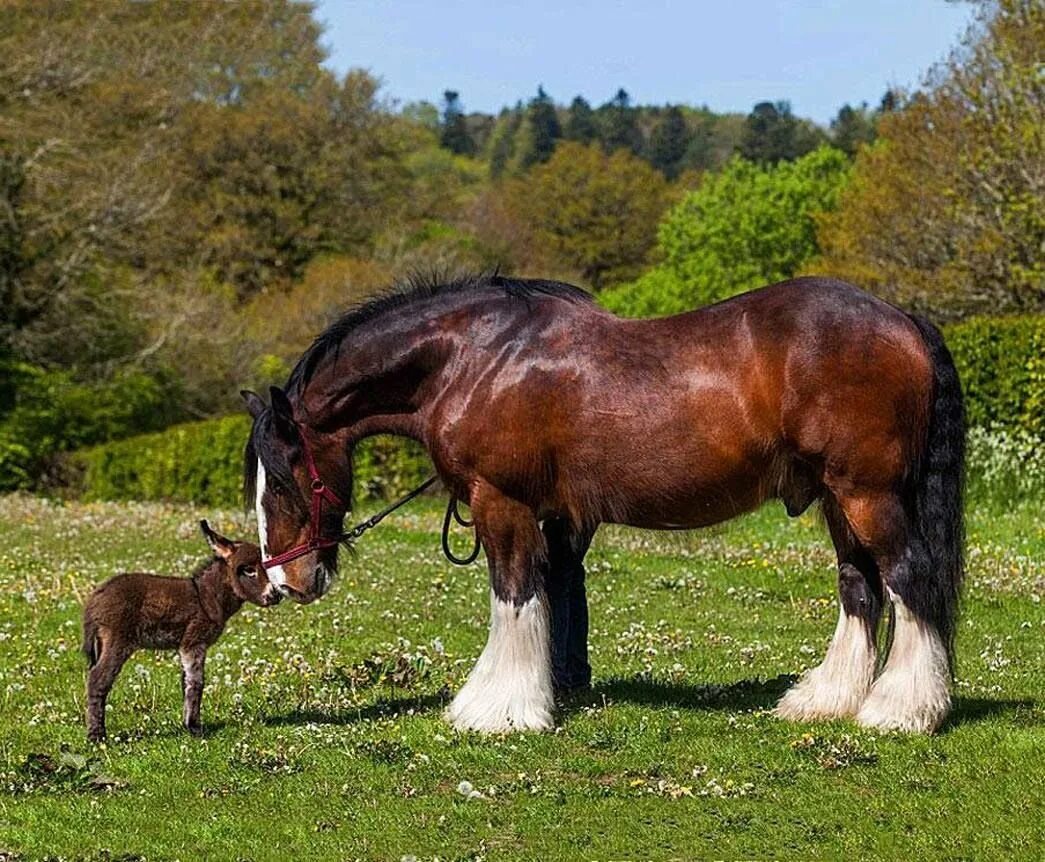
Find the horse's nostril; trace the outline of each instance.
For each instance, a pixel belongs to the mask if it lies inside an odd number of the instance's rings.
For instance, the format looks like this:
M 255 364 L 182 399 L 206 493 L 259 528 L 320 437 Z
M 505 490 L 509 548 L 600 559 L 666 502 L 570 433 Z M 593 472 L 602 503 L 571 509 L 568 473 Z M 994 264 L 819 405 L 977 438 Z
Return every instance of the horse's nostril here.
M 285 584 L 280 584 L 278 589 L 282 595 L 295 601 L 301 603 L 306 603 L 308 599 L 305 594 Z

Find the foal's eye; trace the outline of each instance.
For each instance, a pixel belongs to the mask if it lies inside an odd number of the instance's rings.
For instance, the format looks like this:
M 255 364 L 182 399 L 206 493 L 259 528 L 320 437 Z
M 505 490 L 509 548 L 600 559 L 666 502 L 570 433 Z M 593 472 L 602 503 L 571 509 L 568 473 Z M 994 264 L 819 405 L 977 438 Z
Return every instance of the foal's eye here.
M 252 566 L 242 566 L 239 571 L 240 575 L 245 577 L 252 578 L 257 578 L 257 571 L 256 567 Z

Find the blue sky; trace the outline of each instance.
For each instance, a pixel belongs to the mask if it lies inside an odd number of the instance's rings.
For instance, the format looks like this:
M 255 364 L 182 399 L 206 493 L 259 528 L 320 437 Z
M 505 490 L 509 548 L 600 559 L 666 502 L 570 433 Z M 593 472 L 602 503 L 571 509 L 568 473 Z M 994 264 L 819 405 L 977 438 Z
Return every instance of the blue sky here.
M 826 123 L 844 102 L 876 104 L 888 85 L 912 86 L 932 63 L 945 57 L 971 17 L 970 5 L 939 0 L 758 0 L 699 2 L 673 0 L 607 0 L 500 2 L 496 0 L 320 0 L 316 15 L 326 26 L 324 41 L 330 51 L 329 66 L 342 72 L 351 67 L 365 67 L 384 81 L 384 95 L 403 102 L 425 99 L 438 101 L 444 88 L 458 89 L 467 110 L 493 111 L 532 95 L 540 83 L 561 104 L 580 92 L 595 106 L 607 100 L 623 85 L 637 103 L 679 102 L 747 113 L 756 101 L 789 99 L 796 113 Z

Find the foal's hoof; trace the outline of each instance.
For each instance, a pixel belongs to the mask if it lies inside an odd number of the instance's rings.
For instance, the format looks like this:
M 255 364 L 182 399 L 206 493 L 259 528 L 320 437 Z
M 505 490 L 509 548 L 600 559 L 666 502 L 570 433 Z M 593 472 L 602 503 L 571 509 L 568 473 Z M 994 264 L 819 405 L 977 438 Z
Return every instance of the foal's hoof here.
M 92 729 L 87 732 L 87 738 L 89 742 L 96 743 L 104 742 L 107 737 L 106 731 L 103 729 Z
M 203 737 L 204 733 L 202 725 L 196 724 L 192 725 L 186 725 L 185 728 L 191 735 L 197 738 Z

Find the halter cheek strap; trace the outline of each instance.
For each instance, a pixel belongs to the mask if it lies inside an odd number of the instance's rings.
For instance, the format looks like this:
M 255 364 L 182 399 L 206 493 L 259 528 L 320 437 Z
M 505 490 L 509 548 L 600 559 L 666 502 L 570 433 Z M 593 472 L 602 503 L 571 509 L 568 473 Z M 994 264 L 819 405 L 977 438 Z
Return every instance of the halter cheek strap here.
M 346 509 L 342 499 L 326 485 L 319 476 L 311 449 L 300 425 L 297 425 L 302 445 L 305 464 L 311 480 L 311 498 L 309 535 L 307 541 L 271 558 L 263 560 L 261 564 L 263 569 L 267 570 L 299 558 L 315 551 L 338 545 L 342 539 L 338 537 L 324 538 L 321 532 L 323 503 Z

